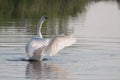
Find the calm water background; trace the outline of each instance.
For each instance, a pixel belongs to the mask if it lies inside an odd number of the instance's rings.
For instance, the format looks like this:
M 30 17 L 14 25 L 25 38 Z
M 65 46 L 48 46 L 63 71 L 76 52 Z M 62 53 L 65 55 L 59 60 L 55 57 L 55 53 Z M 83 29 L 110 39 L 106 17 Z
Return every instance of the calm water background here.
M 12 2 L 5 0 L 1 0 L 0 3 L 0 59 L 0 80 L 99 80 L 97 79 L 104 80 L 120 80 L 120 2 L 117 0 L 93 0 L 89 1 L 85 0 L 61 0 L 60 2 L 57 0 L 53 0 L 49 1 L 45 0 L 41 0 L 32 2 L 32 0 L 20 0 Z M 43 26 L 42 30 L 42 34 L 47 38 L 63 33 L 67 34 L 72 32 L 77 39 L 77 42 L 73 45 L 62 50 L 56 56 L 52 57 L 47 56 L 48 60 L 39 62 L 30 62 L 24 61 L 27 57 L 24 49 L 25 45 L 30 38 L 36 34 L 36 26 L 39 19 L 43 15 L 48 15 L 49 19 Z

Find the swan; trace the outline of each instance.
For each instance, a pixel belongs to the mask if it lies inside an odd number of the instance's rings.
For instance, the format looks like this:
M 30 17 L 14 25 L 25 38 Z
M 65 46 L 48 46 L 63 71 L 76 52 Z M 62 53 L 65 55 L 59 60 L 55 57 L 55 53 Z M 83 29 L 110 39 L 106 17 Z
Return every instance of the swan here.
M 50 56 L 53 56 L 62 49 L 67 46 L 69 46 L 77 41 L 75 40 L 77 39 L 73 38 L 73 35 L 66 35 L 62 34 L 49 39 L 45 38 L 44 39 L 41 33 L 42 24 L 49 18 L 45 16 L 44 16 L 42 17 L 41 18 L 37 26 L 37 32 L 36 36 L 34 36 L 30 39 L 26 45 L 25 50 L 26 48 L 26 52 L 27 54 L 29 59 L 32 60 L 40 61 L 43 60 L 44 57 L 48 52 Z

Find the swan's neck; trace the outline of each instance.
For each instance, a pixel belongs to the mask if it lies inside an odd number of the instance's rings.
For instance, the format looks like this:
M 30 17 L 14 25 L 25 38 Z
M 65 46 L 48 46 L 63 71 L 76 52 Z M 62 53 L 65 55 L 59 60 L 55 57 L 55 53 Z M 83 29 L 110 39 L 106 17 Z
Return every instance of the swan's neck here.
M 38 25 L 37 26 L 37 34 L 41 39 L 42 37 L 41 31 L 42 25 L 44 21 L 40 20 Z

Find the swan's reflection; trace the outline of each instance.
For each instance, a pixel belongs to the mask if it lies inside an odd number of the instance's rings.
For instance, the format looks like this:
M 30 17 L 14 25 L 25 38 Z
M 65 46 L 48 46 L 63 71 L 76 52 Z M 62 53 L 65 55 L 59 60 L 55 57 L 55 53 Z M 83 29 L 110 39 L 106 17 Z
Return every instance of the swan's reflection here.
M 47 62 L 49 61 L 45 62 L 41 62 L 43 61 L 39 62 L 31 62 L 27 65 L 26 74 L 27 78 L 36 79 L 36 80 L 40 79 L 44 79 L 42 80 L 47 79 L 55 80 L 60 79 L 66 79 L 64 80 L 69 79 L 67 78 L 71 75 L 68 75 L 68 72 L 58 67 L 58 65 L 52 62 Z

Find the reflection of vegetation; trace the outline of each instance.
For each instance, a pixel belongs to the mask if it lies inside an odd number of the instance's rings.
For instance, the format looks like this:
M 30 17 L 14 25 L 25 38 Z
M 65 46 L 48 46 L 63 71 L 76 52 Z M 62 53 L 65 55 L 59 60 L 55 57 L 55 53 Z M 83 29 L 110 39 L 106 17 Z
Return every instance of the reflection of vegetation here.
M 0 19 L 9 18 L 9 19 L 24 18 L 32 19 L 35 18 L 40 18 L 41 15 L 47 15 L 53 17 L 66 16 L 70 15 L 75 16 L 76 13 L 79 12 L 83 12 L 81 11 L 85 10 L 85 5 L 87 1 L 88 0 L 0 0 Z
M 49 21 L 48 20 L 46 27 L 43 27 L 42 33 L 45 34 L 53 34 L 68 33 L 69 29 L 67 28 L 69 28 L 67 23 L 68 23 L 69 16 L 76 16 L 77 13 L 82 13 L 84 10 L 85 12 L 86 4 L 93 2 L 99 2 L 104 0 L 0 0 L 0 25 L 8 25 L 9 26 L 14 25 L 16 27 L 27 27 L 25 26 L 30 27 L 29 25 L 34 26 L 36 26 L 35 27 L 27 28 L 27 31 L 34 34 L 35 32 L 36 34 L 36 27 L 37 23 L 41 16 L 46 15 L 50 18 Z M 4 24 L 4 22 L 10 22 L 8 21 L 12 20 L 11 23 L 7 24 L 6 23 Z M 120 2 L 119 0 L 115 0 L 116 1 L 119 3 Z M 105 1 L 109 1 L 110 0 L 105 0 Z M 49 27 L 47 27 L 48 24 Z M 113 0 L 111 0 L 112 2 Z M 3 26 L 0 26 L 1 27 Z
M 4 22 L 9 22 L 11 19 L 13 23 L 10 23 L 9 26 L 12 25 L 14 25 L 16 27 L 20 26 L 25 27 L 27 24 L 27 27 L 29 27 L 28 25 L 31 24 L 31 26 L 35 26 L 35 27 L 27 28 L 27 31 L 34 34 L 35 32 L 36 34 L 36 27 L 37 23 L 41 16 L 46 15 L 49 17 L 49 22 L 46 23 L 49 25 L 49 28 L 45 27 L 43 27 L 42 33 L 45 34 L 57 34 L 65 32 L 63 31 L 67 32 L 67 25 L 68 17 L 71 16 L 77 16 L 75 15 L 79 12 L 80 13 L 84 11 L 85 10 L 85 6 L 89 0 L 0 0 L 0 25 L 5 25 Z M 58 28 L 58 32 L 57 30 Z M 56 29 L 56 33 L 55 31 Z M 64 32 L 61 32 L 62 31 Z

